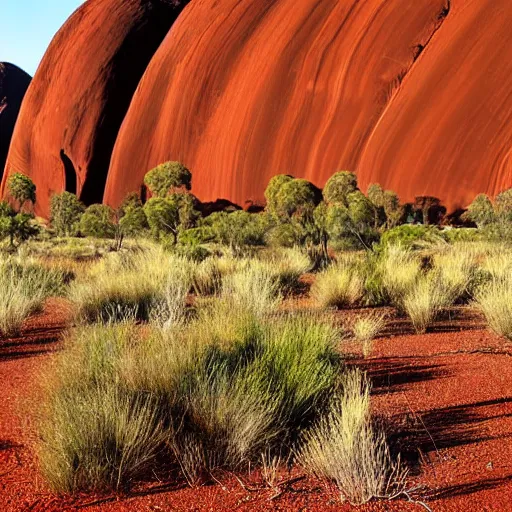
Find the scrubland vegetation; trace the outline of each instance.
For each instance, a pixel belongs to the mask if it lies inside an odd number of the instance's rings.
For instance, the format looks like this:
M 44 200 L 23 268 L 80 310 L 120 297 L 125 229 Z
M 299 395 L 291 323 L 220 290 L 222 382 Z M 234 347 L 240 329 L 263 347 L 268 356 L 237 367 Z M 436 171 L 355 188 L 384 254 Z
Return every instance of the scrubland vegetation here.
M 83 206 L 75 195 L 65 192 L 52 197 L 50 225 L 41 225 L 26 206 L 36 201 L 35 188 L 28 178 L 15 175 L 10 188 L 14 204 L 0 204 L 0 231 L 4 252 L 0 259 L 0 338 L 19 334 L 26 319 L 41 309 L 48 297 L 60 296 L 74 313 L 62 348 L 43 373 L 44 400 L 38 415 L 38 461 L 45 480 L 57 492 L 127 490 L 136 482 L 171 473 L 194 486 L 214 479 L 222 469 L 240 473 L 257 466 L 271 486 L 279 466 L 295 466 L 336 487 L 342 498 L 358 504 L 377 497 L 398 496 L 405 487 L 407 468 L 392 454 L 384 431 L 378 427 L 370 407 L 371 382 L 362 372 L 346 365 L 345 339 L 358 342 L 364 357 L 372 357 L 373 340 L 384 333 L 396 317 L 407 319 L 409 328 L 422 335 L 455 306 L 482 313 L 490 329 L 505 340 L 512 341 L 512 193 L 508 190 L 492 201 L 479 196 L 460 220 L 477 227 L 450 228 L 433 225 L 444 215 L 438 200 L 422 196 L 412 205 L 401 205 L 397 195 L 372 184 L 365 196 L 352 172 L 335 173 L 322 192 L 307 181 L 279 174 L 267 185 L 265 210 L 255 213 L 234 209 L 201 215 L 202 206 L 190 193 L 192 175 L 183 165 L 171 161 L 148 173 L 145 183 L 152 195 L 145 203 L 133 194 L 116 210 L 104 205 Z

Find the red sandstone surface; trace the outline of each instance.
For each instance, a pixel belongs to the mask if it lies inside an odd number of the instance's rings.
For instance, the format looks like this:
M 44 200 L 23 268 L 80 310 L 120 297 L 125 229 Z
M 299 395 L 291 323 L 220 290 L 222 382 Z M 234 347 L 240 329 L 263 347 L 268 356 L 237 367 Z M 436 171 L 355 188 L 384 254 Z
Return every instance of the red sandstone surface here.
M 64 190 L 75 192 L 87 203 L 101 202 L 110 157 L 119 127 L 125 115 L 134 91 L 151 58 L 181 9 L 168 0 L 88 0 L 74 13 L 56 35 L 46 53 L 27 92 L 17 123 L 6 166 L 6 173 L 21 172 L 30 176 L 36 184 L 38 197 L 36 211 L 44 215 L 48 214 L 49 198 L 52 193 Z
M 512 509 L 512 376 L 510 369 L 512 350 L 504 342 L 484 330 L 480 320 L 470 316 L 463 310 L 436 324 L 430 334 L 412 335 L 408 322 L 395 318 L 386 337 L 376 340 L 372 358 L 350 362 L 367 371 L 373 383 L 374 412 L 381 417 L 411 469 L 410 486 L 423 486 L 410 497 L 425 502 L 434 512 L 507 512 Z M 112 511 L 213 511 L 217 512 L 248 511 L 325 511 L 398 512 L 427 510 L 421 505 L 403 500 L 374 502 L 358 508 L 340 503 L 336 494 L 311 478 L 303 478 L 298 467 L 289 476 L 285 471 L 280 477 L 282 493 L 266 488 L 257 474 L 241 476 L 245 489 L 233 475 L 217 475 L 223 483 L 192 489 L 174 480 L 164 480 L 136 488 L 130 495 L 65 497 L 54 495 L 47 490 L 38 473 L 33 447 L 35 436 L 34 422 L 39 400 L 39 375 L 51 362 L 52 354 L 60 348 L 59 338 L 65 327 L 69 312 L 61 301 L 51 300 L 42 314 L 29 321 L 21 336 L 13 339 L 0 339 L 0 411 L 0 503 L 2 512 Z M 351 313 L 339 312 L 342 319 Z
M 0 63 L 0 180 L 2 176 L 12 135 L 24 95 L 30 83 L 31 77 L 21 69 L 9 63 Z
M 394 190 L 407 202 L 422 194 L 441 197 L 450 210 L 467 205 L 478 192 L 494 194 L 512 185 L 512 116 L 511 1 L 501 0 L 192 0 L 172 24 L 186 2 L 159 0 L 89 0 L 71 18 L 53 40 L 26 96 L 5 169 L 30 174 L 38 184 L 38 213 L 47 215 L 50 192 L 75 189 L 86 202 L 102 200 L 117 206 L 128 192 L 139 191 L 145 172 L 168 159 L 183 161 L 194 173 L 193 191 L 203 202 L 224 198 L 242 205 L 248 200 L 261 201 L 268 178 L 279 172 L 308 178 L 320 187 L 338 169 L 357 171 L 362 189 L 374 181 Z

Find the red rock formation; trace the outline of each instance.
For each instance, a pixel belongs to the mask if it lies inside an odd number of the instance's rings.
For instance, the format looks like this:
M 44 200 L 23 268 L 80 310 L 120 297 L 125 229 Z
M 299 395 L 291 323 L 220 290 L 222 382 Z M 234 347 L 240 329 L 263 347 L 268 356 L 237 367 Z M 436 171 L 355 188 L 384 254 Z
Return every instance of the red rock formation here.
M 512 186 L 512 32 L 510 24 L 512 17 L 512 3 L 508 0 L 452 0 L 450 11 L 440 30 L 434 36 L 421 56 L 404 79 L 401 87 L 388 104 L 386 111 L 374 128 L 368 140 L 357 167 L 361 180 L 366 183 L 376 181 L 396 190 L 409 200 L 415 195 L 434 195 L 445 199 L 452 208 L 467 205 L 480 191 L 493 195 Z
M 397 191 L 407 201 L 418 195 L 441 196 L 451 208 L 468 203 L 478 192 L 494 193 L 512 184 L 510 158 L 512 127 L 512 61 L 510 57 L 512 5 L 508 0 L 433 0 L 303 1 L 224 0 L 217 2 L 195 0 L 184 12 L 155 55 L 137 91 L 115 147 L 104 200 L 116 205 L 127 192 L 137 189 L 146 170 L 167 159 L 180 159 L 194 171 L 194 193 L 204 201 L 224 197 L 234 201 L 261 200 L 265 184 L 274 173 L 285 172 L 310 179 L 321 187 L 333 172 L 342 168 L 358 171 L 362 187 L 376 181 Z
M 495 193 L 512 185 L 512 53 L 512 32 L 508 26 L 512 15 L 512 1 L 502 0 L 192 0 L 158 47 L 174 16 L 174 0 L 89 0 L 68 22 L 52 44 L 25 98 L 6 168 L 31 173 L 37 182 L 40 214 L 47 210 L 47 199 L 52 190 L 72 189 L 66 176 L 77 174 L 77 191 L 88 203 L 100 199 L 110 161 L 103 200 L 117 206 L 127 193 L 139 190 L 145 172 L 165 160 L 180 160 L 194 172 L 193 191 L 201 200 L 262 201 L 265 185 L 275 172 L 308 178 L 320 187 L 339 168 L 357 171 L 363 189 L 373 181 L 395 190 L 405 201 L 421 195 L 439 196 L 450 209 L 466 204 L 479 192 Z M 135 94 L 134 88 L 147 65 Z
M 364 2 L 325 0 L 321 1 L 303 0 L 224 0 L 214 3 L 209 0 L 194 0 L 182 14 L 152 60 L 135 96 L 115 147 L 105 197 L 106 202 L 117 204 L 126 193 L 137 189 L 144 173 L 153 166 L 169 158 L 182 160 L 194 173 L 193 192 L 204 201 L 223 197 L 242 203 L 246 200 L 260 200 L 268 179 L 278 171 L 308 178 L 321 186 L 334 171 L 342 168 L 355 169 L 362 149 L 403 76 L 413 64 L 418 45 L 425 45 L 442 21 L 440 17 L 446 0 L 372 0 Z
M 21 69 L 9 63 L 0 63 L 0 180 L 2 177 L 3 171 L 13 131 L 24 95 L 30 83 L 31 77 Z
M 50 194 L 66 189 L 75 192 L 86 202 L 101 201 L 111 153 L 118 131 L 136 87 L 150 60 L 181 9 L 175 0 L 89 0 L 76 11 L 54 38 L 35 76 L 24 100 L 9 153 L 3 185 L 4 190 L 7 173 L 22 172 L 32 177 L 38 188 L 37 213 L 47 215 Z

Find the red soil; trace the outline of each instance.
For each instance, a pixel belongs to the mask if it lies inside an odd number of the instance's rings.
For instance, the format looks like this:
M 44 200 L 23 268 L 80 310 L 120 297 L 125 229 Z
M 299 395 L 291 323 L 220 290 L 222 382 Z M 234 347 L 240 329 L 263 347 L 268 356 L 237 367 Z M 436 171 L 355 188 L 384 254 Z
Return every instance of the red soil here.
M 389 333 L 388 337 L 376 340 L 373 357 L 364 361 L 353 359 L 349 362 L 364 368 L 373 380 L 374 408 L 393 434 L 392 438 L 411 468 L 410 486 L 423 485 L 412 497 L 426 503 L 433 511 L 506 512 L 512 508 L 512 348 L 483 329 L 479 319 L 452 318 L 438 323 L 432 333 L 419 335 Z M 259 510 L 348 511 L 356 508 L 337 502 L 335 493 L 327 491 L 320 483 L 309 478 L 302 479 L 298 469 L 290 475 L 282 475 L 282 480 L 299 479 L 280 486 L 281 493 L 263 488 L 259 475 L 243 476 L 245 488 L 231 475 L 220 476 L 222 483 L 194 489 L 182 485 L 162 483 L 140 486 L 129 496 L 109 496 L 57 497 L 46 491 L 38 475 L 31 445 L 34 438 L 33 411 L 37 401 L 37 374 L 49 362 L 52 352 L 59 347 L 58 337 L 63 328 L 67 313 L 60 303 L 54 301 L 49 303 L 44 313 L 30 321 L 21 338 L 0 341 L 0 411 L 0 502 L 2 511 L 60 511 L 64 510 L 125 511 L 206 511 Z M 364 511 L 425 511 L 422 505 L 401 500 L 372 503 L 356 509 Z M 398 328 L 408 333 L 408 326 L 404 324 Z

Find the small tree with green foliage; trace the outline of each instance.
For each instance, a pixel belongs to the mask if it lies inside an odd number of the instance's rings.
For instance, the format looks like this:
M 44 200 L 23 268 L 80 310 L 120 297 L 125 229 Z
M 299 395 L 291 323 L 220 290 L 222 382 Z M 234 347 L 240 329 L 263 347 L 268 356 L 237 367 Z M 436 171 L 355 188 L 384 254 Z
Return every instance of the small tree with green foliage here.
M 101 204 L 93 204 L 86 209 L 81 218 L 79 225 L 80 231 L 83 235 L 98 238 L 115 238 L 117 229 L 116 222 L 116 213 L 110 206 Z
M 21 210 L 25 204 L 25 203 L 29 201 L 34 204 L 36 200 L 36 187 L 32 180 L 27 176 L 21 173 L 14 173 L 7 179 L 7 187 L 10 195 L 16 202 L 17 200 L 19 210 Z
M 265 244 L 265 236 L 269 228 L 271 222 L 269 218 L 266 214 L 258 214 L 250 213 L 242 210 L 238 210 L 230 213 L 226 212 L 216 212 L 206 218 L 202 221 L 202 225 L 210 227 L 217 243 L 228 246 L 237 255 L 242 254 L 247 246 L 256 246 Z
M 85 210 L 83 203 L 78 199 L 76 195 L 66 191 L 59 194 L 55 194 L 51 197 L 50 204 L 50 221 L 53 228 L 58 236 L 76 236 L 79 230 L 80 220 Z
M 174 243 L 176 243 L 179 231 L 180 219 L 178 203 L 170 198 L 154 197 L 147 201 L 144 206 L 144 210 L 152 236 L 157 239 L 161 239 L 167 235 L 171 235 L 173 239 Z
M 170 161 L 161 164 L 150 171 L 145 175 L 144 182 L 154 197 L 163 198 L 177 189 L 182 189 L 191 190 L 192 173 L 180 162 Z
M 327 182 L 323 190 L 323 194 L 325 201 L 329 204 L 337 204 L 347 206 L 347 198 L 349 194 L 358 190 L 357 178 L 354 173 L 347 171 L 339 171 L 332 175 Z
M 278 207 L 278 198 L 281 188 L 286 184 L 294 180 L 293 176 L 288 175 L 284 174 L 278 174 L 270 179 L 264 194 L 266 199 L 266 210 L 272 214 L 276 214 Z
M 276 210 L 279 216 L 286 218 L 290 218 L 293 216 L 300 216 L 302 217 L 311 215 L 318 202 L 318 194 L 313 184 L 304 179 L 294 179 L 283 184 L 279 190 L 276 199 Z
M 479 229 L 496 222 L 496 216 L 492 202 L 486 194 L 478 194 L 469 206 L 467 210 L 463 215 L 463 220 L 468 220 L 475 223 Z
M 508 224 L 512 223 L 512 188 L 509 188 L 496 196 L 495 201 L 495 211 L 497 219 L 501 222 L 507 223 Z
M 35 236 L 40 232 L 40 228 L 34 221 L 33 215 L 22 212 L 18 213 L 5 202 L 0 202 L 0 241 L 8 237 L 11 247 L 14 247 Z
M 404 207 L 400 204 L 400 200 L 398 196 L 395 192 L 390 190 L 385 190 L 383 198 L 383 206 L 386 219 L 386 228 L 390 229 L 400 224 L 402 221 L 404 214 Z
M 121 205 L 118 211 L 119 223 L 119 229 L 122 234 L 129 237 L 134 237 L 139 236 L 149 229 L 147 218 L 143 208 L 142 202 L 136 193 L 132 193 L 127 196 Z

